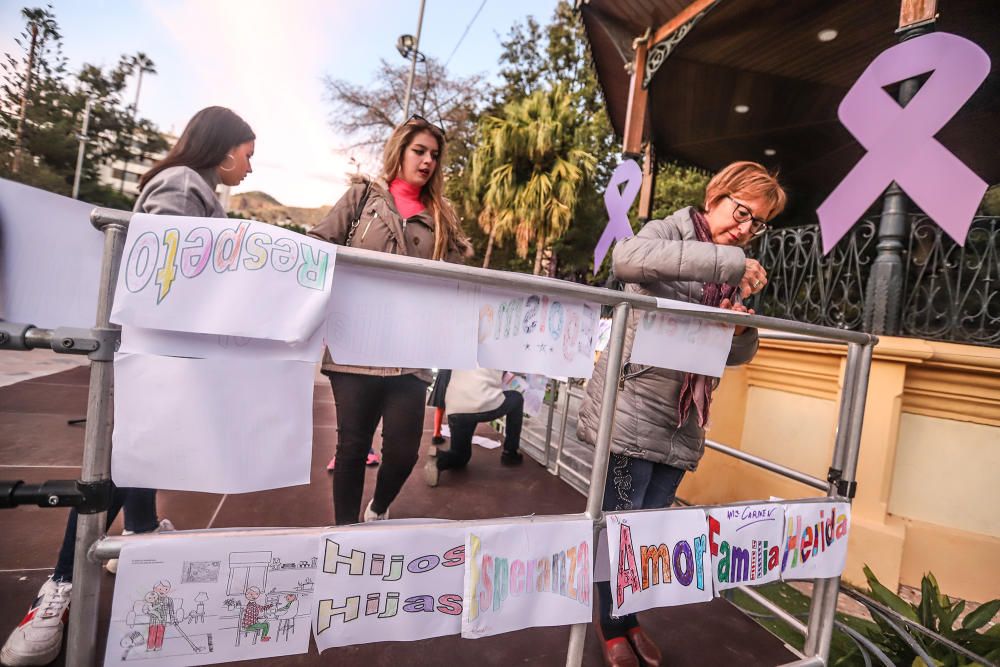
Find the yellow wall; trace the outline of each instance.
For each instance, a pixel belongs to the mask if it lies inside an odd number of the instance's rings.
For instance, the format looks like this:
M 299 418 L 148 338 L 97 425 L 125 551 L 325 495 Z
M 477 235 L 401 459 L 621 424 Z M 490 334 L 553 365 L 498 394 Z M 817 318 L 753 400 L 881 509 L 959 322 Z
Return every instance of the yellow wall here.
M 843 578 L 852 583 L 864 584 L 861 568 L 867 563 L 890 589 L 901 583 L 917 587 L 924 572 L 933 571 L 946 593 L 976 601 L 1000 597 L 1000 516 L 994 512 L 1000 505 L 1000 350 L 885 336 L 879 343 L 873 360 L 859 462 L 849 555 Z M 765 339 L 755 360 L 748 366 L 727 371 L 714 403 L 709 438 L 824 479 L 830 463 L 846 349 L 840 346 Z M 695 474 L 687 476 L 678 494 L 687 501 L 703 504 L 778 497 L 793 498 L 820 495 L 818 491 L 709 450 Z

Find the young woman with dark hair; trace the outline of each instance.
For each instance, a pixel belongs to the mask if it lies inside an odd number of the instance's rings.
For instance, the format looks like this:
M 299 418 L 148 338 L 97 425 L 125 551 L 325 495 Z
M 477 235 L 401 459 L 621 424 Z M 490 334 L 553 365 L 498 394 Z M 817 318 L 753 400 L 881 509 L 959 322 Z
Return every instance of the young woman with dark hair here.
M 189 122 L 175 146 L 140 179 L 140 194 L 133 208 L 134 212 L 195 217 L 226 217 L 225 211 L 215 194 L 215 187 L 220 183 L 232 186 L 239 184 L 251 171 L 250 159 L 254 151 L 255 136 L 249 125 L 233 112 L 223 107 L 209 107 L 197 113 Z M 71 510 L 55 569 L 52 575 L 43 585 L 31 609 L 0 650 L 0 660 L 6 665 L 46 665 L 55 660 L 60 652 L 72 587 L 77 517 L 75 510 Z M 155 489 L 115 488 L 107 519 L 108 528 L 123 508 L 125 533 L 141 533 L 174 529 L 169 520 L 157 518 Z M 106 564 L 113 574 L 117 568 L 117 559 Z

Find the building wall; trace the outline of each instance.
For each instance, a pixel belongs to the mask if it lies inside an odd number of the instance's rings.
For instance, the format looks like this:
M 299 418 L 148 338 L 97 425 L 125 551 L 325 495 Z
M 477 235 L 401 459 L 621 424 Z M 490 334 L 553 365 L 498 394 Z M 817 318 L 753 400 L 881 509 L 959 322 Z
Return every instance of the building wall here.
M 933 571 L 946 593 L 979 602 L 1000 596 L 1000 518 L 994 513 L 1000 501 L 1000 350 L 883 336 L 874 353 L 860 454 L 849 556 L 844 578 L 851 583 L 864 584 L 861 566 L 867 563 L 887 586 L 918 586 L 923 573 Z M 832 452 L 846 349 L 841 346 L 764 339 L 756 359 L 745 367 L 727 371 L 713 406 L 709 438 L 825 479 Z M 709 450 L 695 474 L 687 476 L 679 491 L 682 499 L 701 504 L 778 497 L 791 498 L 820 496 L 818 491 Z

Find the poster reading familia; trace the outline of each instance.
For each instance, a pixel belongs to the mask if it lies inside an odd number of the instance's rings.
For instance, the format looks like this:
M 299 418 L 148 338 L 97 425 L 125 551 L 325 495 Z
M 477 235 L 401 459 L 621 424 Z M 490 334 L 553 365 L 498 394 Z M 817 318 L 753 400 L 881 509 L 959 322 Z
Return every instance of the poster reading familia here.
M 337 246 L 261 222 L 137 214 L 131 218 L 123 252 L 111 318 L 114 323 L 147 328 L 300 342 L 308 339 L 326 317 Z
M 300 654 L 308 651 L 317 564 L 315 535 L 279 535 L 234 537 L 222 540 L 209 534 L 196 535 L 164 534 L 123 547 L 120 555 L 104 662 L 105 667 L 133 662 L 155 667 L 183 667 Z
M 589 622 L 591 617 L 593 529 L 589 518 L 553 521 L 532 521 L 473 527 L 469 529 L 465 544 L 466 554 L 464 607 L 462 619 L 462 636 L 469 639 L 490 636 L 524 628 Z
M 756 585 L 778 580 L 781 572 L 780 565 L 781 544 L 783 535 L 784 507 L 780 504 L 760 503 L 762 504 L 728 506 L 713 508 L 708 511 L 709 546 L 712 559 L 713 578 L 716 592 L 742 585 Z
M 316 642 L 320 651 L 333 647 L 387 641 L 407 641 L 457 634 L 461 631 L 462 596 L 465 556 L 465 527 L 457 522 L 411 525 L 386 525 L 366 526 L 327 533 L 322 536 L 319 555 L 320 567 L 317 577 L 317 607 L 314 623 Z
M 849 529 L 851 518 L 851 505 L 845 502 L 810 502 L 785 505 L 785 516 L 784 547 L 782 558 L 782 580 L 839 577 L 843 570 L 846 562 Z
M 711 559 L 708 550 L 706 516 L 702 509 L 676 509 L 606 514 L 612 597 L 612 615 L 616 617 L 652 608 L 710 601 L 713 597 Z
M 600 308 L 597 304 L 537 294 L 500 291 L 482 288 L 477 297 L 479 322 L 478 327 L 478 366 L 484 368 L 498 368 L 516 372 L 533 373 L 554 377 L 590 377 L 594 363 L 594 353 Z

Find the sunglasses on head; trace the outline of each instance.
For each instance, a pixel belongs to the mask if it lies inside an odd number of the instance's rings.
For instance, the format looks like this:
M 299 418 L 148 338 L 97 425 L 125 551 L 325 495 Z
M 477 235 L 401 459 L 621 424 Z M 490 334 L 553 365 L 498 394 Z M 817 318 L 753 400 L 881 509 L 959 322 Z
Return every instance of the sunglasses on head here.
M 416 121 L 423 124 L 423 126 L 436 129 L 441 133 L 442 137 L 446 138 L 446 133 L 442 125 L 433 123 L 421 115 L 414 113 L 408 119 L 405 124 L 410 124 Z

